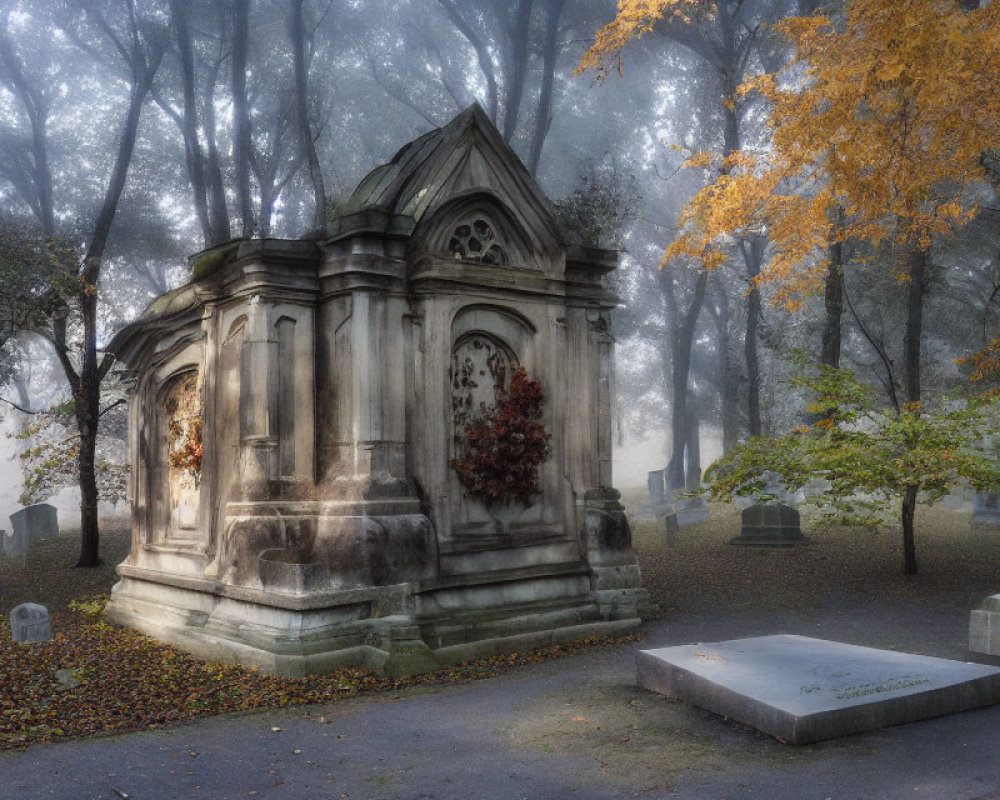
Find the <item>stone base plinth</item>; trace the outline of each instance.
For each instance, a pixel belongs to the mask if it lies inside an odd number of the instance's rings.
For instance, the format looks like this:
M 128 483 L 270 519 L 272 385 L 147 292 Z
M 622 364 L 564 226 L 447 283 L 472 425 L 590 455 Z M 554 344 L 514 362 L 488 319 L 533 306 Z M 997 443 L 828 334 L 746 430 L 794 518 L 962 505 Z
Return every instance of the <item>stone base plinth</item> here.
M 1000 527 L 1000 491 L 991 493 L 977 493 L 974 498 L 972 521 L 974 525 L 989 527 Z
M 292 677 L 324 673 L 342 666 L 360 666 L 391 675 L 424 673 L 453 663 L 598 635 L 614 635 L 633 631 L 640 623 L 636 609 L 641 591 L 633 587 L 592 590 L 590 570 L 579 563 L 555 568 L 509 570 L 487 575 L 459 576 L 353 590 L 294 594 L 232 586 L 209 580 L 182 579 L 125 565 L 118 567 L 122 578 L 104 612 L 111 622 L 129 626 L 209 661 L 240 663 L 269 673 Z

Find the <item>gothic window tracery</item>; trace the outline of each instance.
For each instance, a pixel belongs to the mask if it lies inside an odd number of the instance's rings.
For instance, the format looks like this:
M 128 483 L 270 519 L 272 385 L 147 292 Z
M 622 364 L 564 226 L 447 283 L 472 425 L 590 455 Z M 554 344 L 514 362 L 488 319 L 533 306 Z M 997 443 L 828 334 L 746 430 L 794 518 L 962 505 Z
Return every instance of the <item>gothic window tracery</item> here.
M 484 215 L 474 215 L 462 221 L 456 226 L 448 243 L 448 251 L 457 259 L 477 261 L 483 264 L 500 266 L 508 264 L 506 248 L 495 232 L 495 227 Z

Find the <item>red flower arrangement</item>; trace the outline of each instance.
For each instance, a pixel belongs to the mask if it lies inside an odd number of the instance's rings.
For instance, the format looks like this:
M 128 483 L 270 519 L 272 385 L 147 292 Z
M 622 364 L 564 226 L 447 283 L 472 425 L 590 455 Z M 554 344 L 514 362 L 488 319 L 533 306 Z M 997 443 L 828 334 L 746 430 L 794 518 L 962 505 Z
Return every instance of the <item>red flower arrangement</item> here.
M 544 397 L 538 382 L 528 378 L 523 366 L 513 372 L 506 396 L 479 418 L 468 424 L 465 429 L 465 445 L 463 457 L 452 460 L 451 465 L 470 494 L 479 500 L 489 509 L 503 505 L 519 504 L 529 507 L 534 496 L 540 494 L 538 467 L 551 454 L 550 435 L 541 422 L 541 407 Z

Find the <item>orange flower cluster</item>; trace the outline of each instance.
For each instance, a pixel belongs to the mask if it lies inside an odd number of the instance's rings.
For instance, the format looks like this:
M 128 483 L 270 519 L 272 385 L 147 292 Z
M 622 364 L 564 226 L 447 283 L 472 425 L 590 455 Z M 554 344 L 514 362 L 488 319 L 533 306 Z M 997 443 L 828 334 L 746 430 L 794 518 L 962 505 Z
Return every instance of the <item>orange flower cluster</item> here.
M 175 420 L 171 422 L 170 427 L 171 440 L 174 444 L 170 452 L 169 463 L 171 468 L 184 471 L 197 478 L 201 472 L 203 452 L 202 427 L 201 417 L 188 421 L 186 433 L 180 421 Z

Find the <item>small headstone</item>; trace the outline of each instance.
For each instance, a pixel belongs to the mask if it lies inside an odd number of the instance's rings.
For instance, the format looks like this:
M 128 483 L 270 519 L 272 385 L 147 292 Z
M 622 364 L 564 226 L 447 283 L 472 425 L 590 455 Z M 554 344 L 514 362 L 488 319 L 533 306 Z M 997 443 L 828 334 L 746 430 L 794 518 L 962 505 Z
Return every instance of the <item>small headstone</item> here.
M 24 557 L 27 553 L 30 543 L 30 539 L 25 531 L 16 529 L 12 531 L 2 531 L 2 551 L 4 556 L 11 557 Z
M 985 599 L 979 608 L 970 611 L 969 638 L 969 651 L 996 656 L 1000 656 L 1000 594 L 995 594 Z
M 800 525 L 800 516 L 798 510 L 782 503 L 756 503 L 743 511 L 740 536 L 733 538 L 729 543 L 735 545 L 766 547 L 792 547 L 805 541 Z
M 15 535 L 20 534 L 25 537 L 28 543 L 46 539 L 56 538 L 59 533 L 57 511 L 55 507 L 49 504 L 40 503 L 25 507 L 11 515 L 10 519 Z
M 59 684 L 61 689 L 66 690 L 70 690 L 79 686 L 81 681 L 77 670 L 69 669 L 60 669 L 55 671 L 54 676 L 56 680 Z
M 30 603 L 24 603 L 15 607 L 10 613 L 10 627 L 13 640 L 20 643 L 49 641 L 50 637 L 50 620 L 49 613 L 46 607 L 38 604 Z
M 1000 491 L 989 493 L 977 492 L 973 504 L 973 513 L 972 520 L 974 524 L 1000 527 Z
M 669 513 L 664 517 L 665 521 L 665 525 L 666 537 L 668 546 L 672 548 L 677 546 L 678 542 L 677 536 L 680 529 L 676 513 Z
M 708 506 L 706 500 L 702 497 L 689 497 L 691 498 L 678 499 L 675 504 L 678 524 L 681 528 L 701 523 L 708 519 Z
M 650 496 L 652 508 L 652 513 L 654 518 L 660 518 L 672 513 L 673 509 L 667 499 L 665 484 L 664 470 L 657 470 L 653 471 L 649 471 L 647 477 L 647 485 Z

